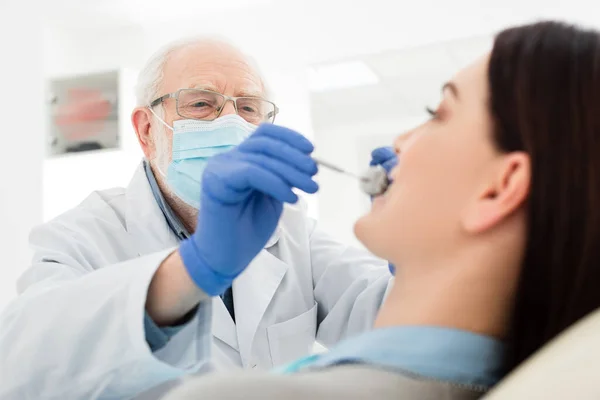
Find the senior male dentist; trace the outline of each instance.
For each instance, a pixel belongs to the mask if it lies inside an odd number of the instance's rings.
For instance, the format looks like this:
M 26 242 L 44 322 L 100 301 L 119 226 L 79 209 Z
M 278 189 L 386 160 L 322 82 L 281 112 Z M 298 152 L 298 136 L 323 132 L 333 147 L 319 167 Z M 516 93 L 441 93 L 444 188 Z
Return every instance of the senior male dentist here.
M 327 346 L 371 327 L 391 277 L 386 264 L 362 251 L 338 242 L 319 230 L 291 189 L 314 193 L 318 188 L 312 177 L 318 170 L 311 158 L 312 144 L 298 133 L 272 124 L 279 109 L 265 97 L 265 84 L 240 51 L 227 44 L 209 40 L 193 40 L 171 45 L 152 58 L 141 72 L 132 123 L 145 156 L 128 187 L 94 192 L 76 208 L 35 229 L 29 238 L 35 253 L 33 262 L 18 282 L 19 296 L 1 316 L 0 353 L 0 399 L 127 399 L 166 381 L 206 369 L 243 367 L 268 369 L 309 353 L 315 340 Z M 211 349 L 201 345 L 203 336 L 213 334 Z M 206 167 L 207 159 L 224 152 L 211 166 Z M 387 163 L 395 161 L 390 153 Z

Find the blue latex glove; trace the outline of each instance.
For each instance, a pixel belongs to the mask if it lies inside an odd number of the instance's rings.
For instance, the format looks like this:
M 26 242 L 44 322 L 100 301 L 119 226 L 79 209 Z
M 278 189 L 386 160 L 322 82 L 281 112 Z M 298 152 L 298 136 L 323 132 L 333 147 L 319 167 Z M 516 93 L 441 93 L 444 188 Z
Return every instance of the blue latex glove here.
M 381 165 L 387 172 L 389 174 L 393 168 L 398 164 L 398 159 L 392 147 L 380 147 L 372 151 L 371 156 L 370 166 Z M 389 262 L 388 264 L 389 269 L 393 276 L 395 274 L 395 266 Z
M 263 124 L 248 139 L 231 151 L 215 156 L 209 160 L 203 174 L 200 206 L 196 231 L 190 238 L 182 242 L 179 251 L 185 266 L 192 279 L 203 291 L 212 296 L 222 294 L 265 246 L 277 227 L 285 203 L 294 203 L 299 199 L 291 188 L 297 188 L 308 193 L 315 193 L 319 188 L 312 178 L 319 169 L 310 156 L 314 148 L 310 141 L 297 132 L 275 125 Z
M 371 156 L 370 166 L 381 165 L 389 174 L 393 168 L 397 165 L 398 159 L 392 147 L 379 147 L 372 151 Z

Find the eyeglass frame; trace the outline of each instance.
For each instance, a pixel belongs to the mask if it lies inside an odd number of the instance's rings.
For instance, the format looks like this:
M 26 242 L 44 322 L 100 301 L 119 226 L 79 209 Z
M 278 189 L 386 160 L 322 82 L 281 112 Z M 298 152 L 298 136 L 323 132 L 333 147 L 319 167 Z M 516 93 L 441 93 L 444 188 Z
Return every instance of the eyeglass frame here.
M 169 93 L 157 98 L 151 102 L 148 107 L 153 108 L 158 105 L 164 103 L 167 99 L 172 98 L 176 99 L 176 111 L 179 116 L 183 118 L 190 118 L 180 114 L 178 105 L 180 92 L 187 90 L 197 90 L 221 96 L 224 100 L 223 104 L 217 115 L 211 120 L 205 120 L 208 121 L 212 121 L 218 118 L 221 114 L 226 103 L 230 101 L 232 102 L 237 115 L 239 115 L 237 104 L 237 99 L 258 99 L 272 104 L 274 108 L 273 113 L 273 120 L 269 122 L 273 124 L 279 111 L 279 109 L 275 103 L 261 97 L 249 96 L 228 96 L 211 90 L 194 88 L 181 88 L 175 92 Z

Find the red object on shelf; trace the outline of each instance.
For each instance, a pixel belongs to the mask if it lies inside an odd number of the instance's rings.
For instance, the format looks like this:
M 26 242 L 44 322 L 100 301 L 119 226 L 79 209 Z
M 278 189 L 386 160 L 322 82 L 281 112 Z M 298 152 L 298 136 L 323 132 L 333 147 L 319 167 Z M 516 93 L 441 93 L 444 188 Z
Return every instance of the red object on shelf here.
M 68 91 L 66 102 L 58 106 L 56 115 L 54 121 L 66 140 L 79 140 L 95 136 L 104 130 L 105 123 L 111 112 L 112 107 L 110 101 L 103 96 L 102 91 L 96 89 L 82 88 L 73 88 Z

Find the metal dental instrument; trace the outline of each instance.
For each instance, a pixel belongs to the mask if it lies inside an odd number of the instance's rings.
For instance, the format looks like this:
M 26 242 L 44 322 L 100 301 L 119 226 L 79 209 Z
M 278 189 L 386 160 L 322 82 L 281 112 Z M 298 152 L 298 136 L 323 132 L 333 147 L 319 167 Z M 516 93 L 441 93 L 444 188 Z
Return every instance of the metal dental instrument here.
M 358 180 L 360 183 L 360 187 L 362 191 L 371 196 L 375 196 L 383 194 L 389 186 L 390 182 L 385 169 L 379 165 L 370 167 L 362 177 L 334 165 L 328 162 L 323 161 L 317 158 L 313 157 L 313 160 L 318 164 L 331 170 L 351 177 Z
M 333 171 L 350 176 L 362 182 L 366 181 L 367 179 L 366 177 L 362 177 L 350 172 L 345 170 L 330 163 L 317 158 L 313 157 L 313 159 L 317 164 L 327 168 Z

